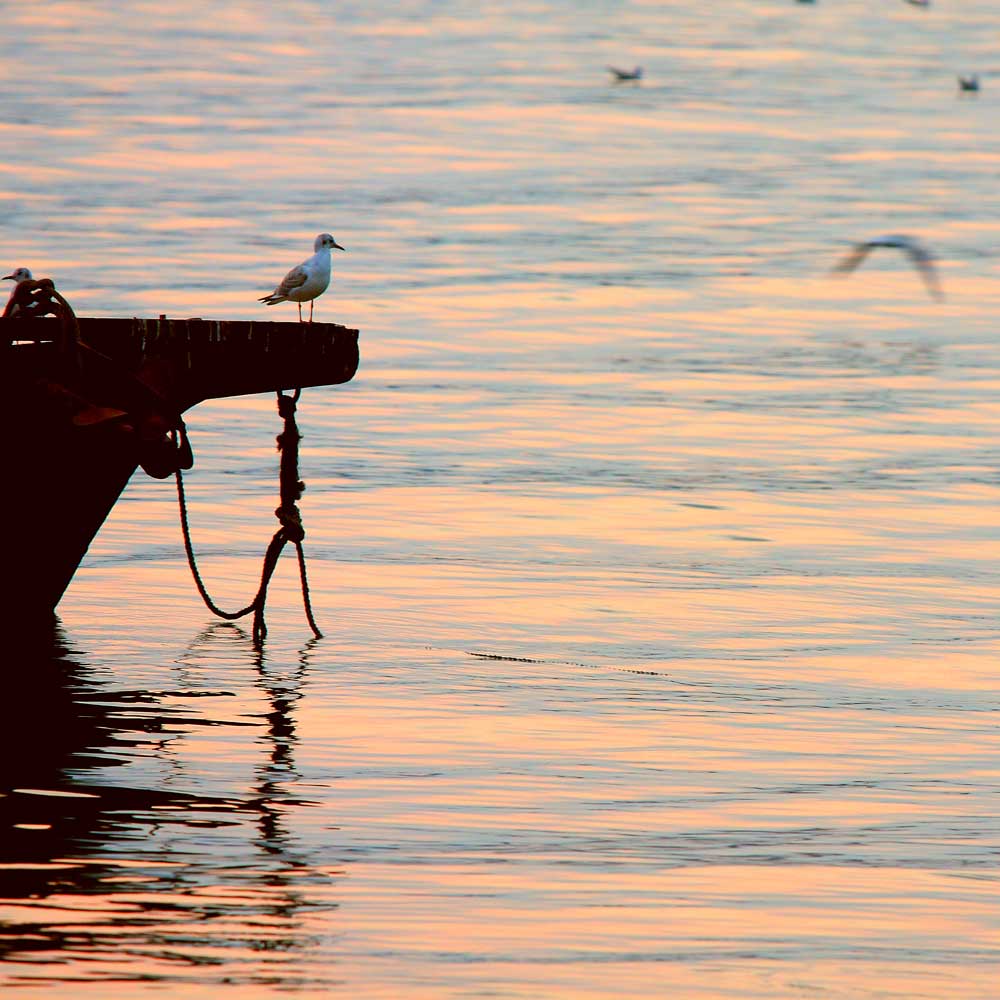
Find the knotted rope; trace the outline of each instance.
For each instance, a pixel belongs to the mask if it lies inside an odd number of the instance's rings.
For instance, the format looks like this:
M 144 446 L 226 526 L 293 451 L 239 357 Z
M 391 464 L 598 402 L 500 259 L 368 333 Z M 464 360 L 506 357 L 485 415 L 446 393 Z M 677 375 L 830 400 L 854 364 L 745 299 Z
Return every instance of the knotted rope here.
M 56 289 L 51 278 L 29 279 L 21 281 L 16 285 L 2 313 L 2 318 L 29 321 L 52 315 L 58 319 L 60 327 L 56 340 L 58 350 L 75 368 L 80 364 L 78 348 L 80 342 L 79 325 L 73 309 L 68 302 Z M 26 322 L 11 339 L 34 339 L 38 329 Z
M 290 542 L 296 547 L 305 613 L 310 626 L 317 639 L 322 637 L 312 613 L 302 540 L 305 533 L 297 503 L 305 489 L 305 484 L 299 479 L 298 462 L 298 445 L 301 438 L 295 419 L 296 406 L 302 391 L 297 388 L 292 396 L 277 391 L 278 414 L 284 419 L 284 429 L 276 438 L 280 454 L 279 488 L 280 504 L 274 512 L 281 525 L 270 541 L 264 556 L 260 585 L 254 598 L 247 606 L 237 612 L 227 612 L 219 608 L 208 593 L 198 569 L 191 539 L 182 476 L 179 469 L 175 475 L 177 485 L 181 523 L 186 554 L 198 591 L 209 610 L 220 618 L 235 620 L 253 613 L 253 640 L 258 646 L 268 633 L 264 615 L 268 585 L 284 546 Z M 182 426 L 180 432 L 182 439 L 186 432 Z

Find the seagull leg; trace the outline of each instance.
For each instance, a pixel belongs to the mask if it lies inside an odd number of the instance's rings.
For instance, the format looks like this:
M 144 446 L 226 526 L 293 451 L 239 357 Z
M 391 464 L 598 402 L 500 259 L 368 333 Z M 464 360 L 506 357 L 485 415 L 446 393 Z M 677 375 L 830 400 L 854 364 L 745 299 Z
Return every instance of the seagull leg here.
M 309 323 L 312 324 L 313 320 L 313 312 L 314 300 L 310 300 L 310 308 Z
M 299 323 L 303 322 L 302 318 L 301 303 L 302 302 L 300 302 L 296 304 L 298 305 Z

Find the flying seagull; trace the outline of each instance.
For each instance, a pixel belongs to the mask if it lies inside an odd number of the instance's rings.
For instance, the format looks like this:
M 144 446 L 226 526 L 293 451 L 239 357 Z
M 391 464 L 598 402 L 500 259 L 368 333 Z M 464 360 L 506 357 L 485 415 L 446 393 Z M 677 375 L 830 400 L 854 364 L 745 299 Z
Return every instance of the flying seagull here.
M 885 247 L 899 249 L 906 253 L 920 273 L 929 292 L 936 299 L 941 301 L 944 297 L 931 254 L 917 241 L 912 237 L 897 234 L 883 236 L 856 244 L 852 249 L 833 269 L 835 273 L 849 273 L 855 270 L 872 249 Z
M 314 254 L 288 272 L 271 294 L 261 297 L 258 301 L 271 305 L 290 300 L 298 303 L 299 321 L 302 322 L 302 302 L 310 301 L 309 323 L 313 321 L 313 312 L 314 300 L 326 290 L 329 284 L 331 271 L 330 249 L 334 248 L 344 250 L 329 233 L 321 233 L 314 241 Z
M 642 67 L 638 66 L 631 70 L 624 70 L 608 65 L 607 69 L 615 77 L 615 82 L 638 81 L 642 78 L 643 72 Z

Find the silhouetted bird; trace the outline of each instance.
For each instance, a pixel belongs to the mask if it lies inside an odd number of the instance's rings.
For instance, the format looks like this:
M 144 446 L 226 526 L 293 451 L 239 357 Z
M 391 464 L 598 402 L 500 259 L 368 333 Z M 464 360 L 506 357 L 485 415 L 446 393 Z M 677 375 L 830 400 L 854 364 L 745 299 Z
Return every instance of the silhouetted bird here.
M 334 248 L 344 250 L 329 233 L 323 233 L 316 237 L 314 244 L 315 254 L 288 272 L 272 293 L 257 300 L 272 305 L 289 300 L 298 303 L 299 321 L 302 322 L 302 302 L 310 301 L 309 323 L 312 323 L 314 300 L 326 290 L 330 281 L 331 269 L 330 249 Z
M 849 273 L 856 269 L 872 249 L 885 247 L 899 249 L 907 254 L 918 270 L 932 296 L 939 300 L 944 298 L 931 254 L 914 238 L 904 235 L 887 235 L 856 244 L 848 254 L 832 269 L 836 273 Z
M 28 268 L 22 267 L 18 267 L 10 274 L 3 276 L 3 280 L 12 280 L 15 284 L 8 299 L 7 307 L 15 296 L 17 291 L 17 287 L 21 282 L 33 280 L 32 272 Z M 19 311 L 19 307 L 15 306 L 11 311 L 10 315 L 14 315 Z
M 642 78 L 643 72 L 642 67 L 638 66 L 631 70 L 624 70 L 611 66 L 606 67 L 614 77 L 616 82 L 638 81 Z
M 974 74 L 969 76 L 959 76 L 958 81 L 959 89 L 964 92 L 978 92 L 980 88 L 980 84 L 978 75 Z

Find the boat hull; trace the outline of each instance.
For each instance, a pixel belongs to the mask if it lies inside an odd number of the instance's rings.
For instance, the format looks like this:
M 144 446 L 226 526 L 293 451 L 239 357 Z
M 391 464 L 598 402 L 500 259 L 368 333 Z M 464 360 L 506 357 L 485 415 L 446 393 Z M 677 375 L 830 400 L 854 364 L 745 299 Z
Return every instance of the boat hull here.
M 265 323 L 160 319 L 79 319 L 80 348 L 68 354 L 58 341 L 56 320 L 0 320 L 0 437 L 8 463 L 0 505 L 8 535 L 4 558 L 8 595 L 2 604 L 7 620 L 51 618 L 93 540 L 138 467 L 161 479 L 185 464 L 169 435 L 180 423 L 180 414 L 202 400 L 348 382 L 358 366 L 358 331 L 331 324 Z

